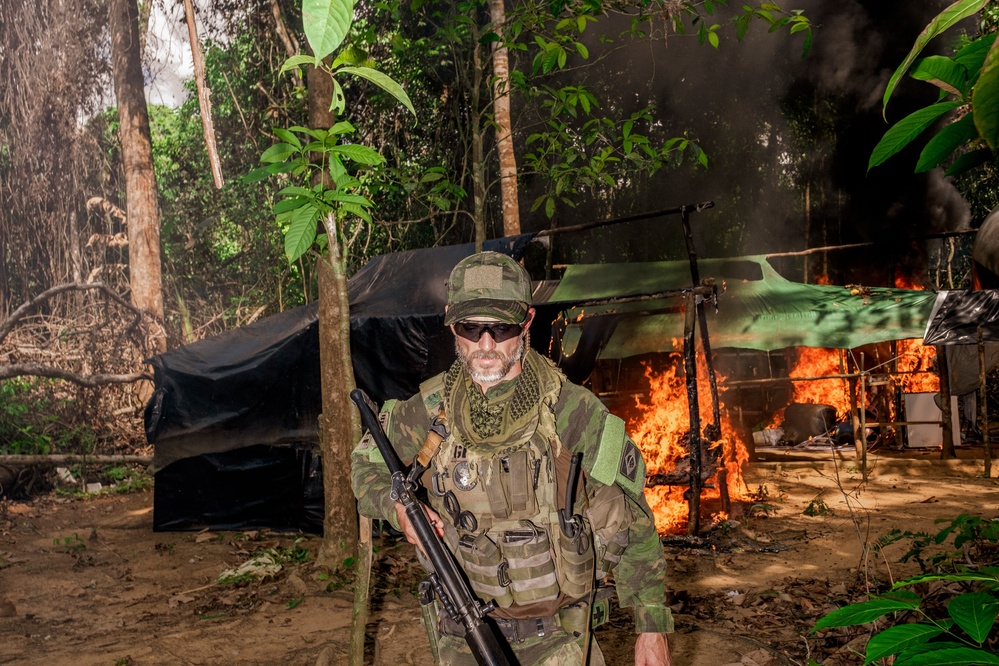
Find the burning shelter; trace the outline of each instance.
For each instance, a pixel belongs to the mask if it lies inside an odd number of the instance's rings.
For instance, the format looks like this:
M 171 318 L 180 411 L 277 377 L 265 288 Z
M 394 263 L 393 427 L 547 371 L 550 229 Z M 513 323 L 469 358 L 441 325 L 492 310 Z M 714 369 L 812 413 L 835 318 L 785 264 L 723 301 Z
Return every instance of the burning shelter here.
M 625 418 L 647 457 L 655 488 L 649 492 L 658 516 L 687 511 L 682 494 L 699 496 L 700 483 L 684 483 L 684 472 L 670 477 L 671 469 L 683 464 L 691 415 L 685 411 L 684 378 L 695 365 L 681 370 L 677 355 L 690 328 L 687 312 L 697 296 L 721 377 L 721 418 L 708 390 L 694 393 L 700 412 L 711 415 L 716 445 L 708 447 L 706 485 L 719 469 L 737 477 L 752 441 L 750 429 L 793 400 L 793 368 L 779 350 L 808 348 L 842 350 L 922 337 L 937 297 L 934 293 L 900 289 L 856 289 L 795 283 L 782 277 L 763 256 L 700 260 L 705 283 L 693 289 L 688 261 L 568 266 L 560 281 L 539 283 L 534 295 L 540 321 L 552 321 L 550 338 L 540 325 L 531 344 L 550 355 L 575 382 L 586 380 L 611 409 Z M 307 306 L 152 358 L 157 390 L 146 411 L 147 435 L 155 450 L 156 491 L 154 521 L 155 529 L 238 528 L 256 524 L 316 531 L 321 529 L 322 487 L 317 452 L 316 418 L 320 407 L 316 308 Z M 352 345 L 357 383 L 378 401 L 412 394 L 421 380 L 447 367 L 453 361 L 453 345 L 442 325 L 446 278 L 451 266 L 474 249 L 469 245 L 407 252 L 374 259 L 350 280 Z M 526 236 L 494 242 L 490 248 L 516 255 L 530 239 Z M 663 403 L 681 405 L 680 418 L 660 416 Z M 709 357 L 697 353 L 701 378 L 710 376 Z

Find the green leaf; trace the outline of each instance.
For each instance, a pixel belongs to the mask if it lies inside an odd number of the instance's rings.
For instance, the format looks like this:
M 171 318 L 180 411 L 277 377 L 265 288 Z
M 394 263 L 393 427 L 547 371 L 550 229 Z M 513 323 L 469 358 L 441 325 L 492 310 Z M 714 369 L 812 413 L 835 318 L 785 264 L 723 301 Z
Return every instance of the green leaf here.
M 959 175 L 984 164 L 991 160 L 993 156 L 992 151 L 988 148 L 982 148 L 962 155 L 955 160 L 945 172 L 945 176 L 954 176 Z
M 961 49 L 958 53 L 953 56 L 953 60 L 963 66 L 964 66 L 969 75 L 969 83 L 974 84 L 984 63 L 986 57 L 988 53 L 995 41 L 998 33 L 992 33 L 978 39 Z
M 284 161 L 289 157 L 298 153 L 298 151 L 295 146 L 284 143 L 277 143 L 267 148 L 261 156 L 260 161 L 268 163 L 280 162 Z
M 990 0 L 959 0 L 952 4 L 935 17 L 924 29 L 917 38 L 909 53 L 890 78 L 883 97 L 883 114 L 886 114 L 887 104 L 899 81 L 905 74 L 923 49 L 931 40 L 957 23 L 981 10 Z
M 345 144 L 330 148 L 330 152 L 340 154 L 357 163 L 368 165 L 377 165 L 386 161 L 377 151 L 369 147 L 357 144 Z
M 999 575 L 986 573 L 984 570 L 980 572 L 970 572 L 935 574 L 922 574 L 914 576 L 898 582 L 893 585 L 893 589 L 896 589 L 916 584 L 940 580 L 959 582 L 963 581 L 972 582 L 978 581 L 983 582 L 999 582 Z
M 919 110 L 902 119 L 888 130 L 872 152 L 867 170 L 879 165 L 900 151 L 944 114 L 962 104 L 957 101 L 934 104 Z
M 877 598 L 858 604 L 853 604 L 829 613 L 818 621 L 812 631 L 829 628 L 866 624 L 892 612 L 918 609 L 920 602 L 918 595 L 914 595 L 915 599 L 906 600 L 902 599 Z
M 408 95 L 399 83 L 395 82 L 391 77 L 377 70 L 366 67 L 343 67 L 336 71 L 351 74 L 365 79 L 373 83 L 392 95 L 399 101 L 413 114 L 414 118 L 418 116 Z
M 296 197 L 281 200 L 273 206 L 273 213 L 276 215 L 297 209 L 307 203 L 310 199 L 302 197 Z
M 331 68 L 335 69 L 343 65 L 358 66 L 369 66 L 369 55 L 367 51 L 355 46 L 351 46 L 340 52 L 331 64 Z
M 961 146 L 978 136 L 971 114 L 967 114 L 959 120 L 945 127 L 931 138 L 923 150 L 916 165 L 915 172 L 919 173 L 927 171 L 937 166 Z
M 339 121 L 330 129 L 329 134 L 338 136 L 340 135 L 353 133 L 355 130 L 354 126 L 349 121 Z
M 975 125 L 993 153 L 999 150 L 999 42 L 994 42 L 985 60 L 972 95 L 972 105 Z
M 345 107 L 345 96 L 339 82 L 334 77 L 332 81 L 333 88 L 329 110 L 335 114 L 338 115 L 344 111 Z
M 932 643 L 918 646 L 910 651 L 903 652 L 894 662 L 894 666 L 982 666 L 999 665 L 999 656 L 985 651 L 950 643 L 942 644 Z
M 995 622 L 999 608 L 999 600 L 991 595 L 984 592 L 974 592 L 956 596 L 947 605 L 948 612 L 958 626 L 962 629 L 974 640 L 978 643 L 982 643 L 988 636 Z
M 281 67 L 279 74 L 283 74 L 292 69 L 298 68 L 304 65 L 309 65 L 318 66 L 322 61 L 314 56 L 305 54 L 298 54 L 287 59 Z
M 290 262 L 294 262 L 306 252 L 315 240 L 319 210 L 311 203 L 298 208 L 291 214 L 290 225 L 285 235 L 285 253 Z
M 341 45 L 349 30 L 353 19 L 354 0 L 302 0 L 302 7 L 304 28 L 308 42 L 317 59 L 321 60 L 333 52 Z
M 283 128 L 274 128 L 273 131 L 276 136 L 284 142 L 291 145 L 300 150 L 302 148 L 302 144 L 296 135 L 292 132 Z
M 910 74 L 912 78 L 930 83 L 953 95 L 960 96 L 966 92 L 967 84 L 967 70 L 961 65 L 949 58 L 942 56 L 930 56 L 919 60 L 914 65 Z
M 871 637 L 867 644 L 864 665 L 885 657 L 897 654 L 907 648 L 925 643 L 943 632 L 942 628 L 933 625 L 921 624 L 904 624 L 890 627 Z
M 719 39 L 718 34 L 714 31 L 710 31 L 707 35 L 707 39 L 710 45 L 715 48 L 719 48 Z

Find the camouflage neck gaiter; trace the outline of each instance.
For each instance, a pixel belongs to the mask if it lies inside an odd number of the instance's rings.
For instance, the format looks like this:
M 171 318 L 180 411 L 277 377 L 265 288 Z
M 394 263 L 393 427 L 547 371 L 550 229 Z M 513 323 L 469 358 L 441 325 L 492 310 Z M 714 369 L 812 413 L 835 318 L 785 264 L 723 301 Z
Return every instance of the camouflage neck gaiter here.
M 539 409 L 543 398 L 550 396 L 553 404 L 565 379 L 553 363 L 529 349 L 524 356 L 521 373 L 513 380 L 501 384 L 491 390 L 492 396 L 485 396 L 465 370 L 460 361 L 456 361 L 446 374 L 444 391 L 451 425 L 455 433 L 465 445 L 511 448 L 518 448 L 534 434 L 539 420 Z

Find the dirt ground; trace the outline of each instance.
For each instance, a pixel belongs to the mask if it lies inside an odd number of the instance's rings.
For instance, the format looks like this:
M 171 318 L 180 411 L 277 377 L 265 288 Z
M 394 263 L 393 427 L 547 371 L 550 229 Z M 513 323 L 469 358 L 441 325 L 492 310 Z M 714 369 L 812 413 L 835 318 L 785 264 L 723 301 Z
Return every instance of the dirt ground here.
M 49 495 L 26 502 L 0 502 L 0 663 L 90 666 L 178 664 L 217 665 L 322 665 L 346 663 L 353 591 L 310 564 L 319 539 L 271 532 L 159 533 L 152 532 L 153 493 L 148 492 L 72 499 Z M 904 460 L 871 456 L 872 470 L 864 483 L 852 454 L 835 462 L 829 452 L 804 461 L 774 454 L 746 470 L 746 488 L 752 499 L 735 503 L 732 518 L 692 544 L 670 539 L 665 546 L 678 631 L 669 638 L 677 666 L 804 664 L 809 657 L 827 664 L 863 663 L 849 649 L 861 649 L 866 638 L 858 631 L 838 630 L 820 637 L 807 634 L 816 619 L 841 604 L 864 597 L 867 585 L 917 572 L 915 565 L 899 563 L 905 542 L 865 559 L 862 545 L 894 529 L 937 532 L 936 520 L 965 512 L 994 518 L 999 512 L 997 480 L 982 478 L 981 460 L 939 461 L 935 452 Z M 429 664 L 428 651 L 413 590 L 419 577 L 409 545 L 378 540 L 370 621 L 368 664 Z M 609 664 L 629 664 L 633 638 L 627 614 L 619 611 L 597 634 Z M 256 553 L 274 548 L 281 569 L 261 582 L 221 585 L 215 581 L 224 570 L 241 565 Z

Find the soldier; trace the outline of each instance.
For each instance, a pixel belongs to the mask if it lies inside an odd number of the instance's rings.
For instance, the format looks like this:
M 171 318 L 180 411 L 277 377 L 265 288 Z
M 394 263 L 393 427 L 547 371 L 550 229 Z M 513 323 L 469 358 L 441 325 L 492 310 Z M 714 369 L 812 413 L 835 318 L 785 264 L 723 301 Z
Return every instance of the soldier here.
M 607 617 L 605 577 L 612 572 L 620 605 L 633 608 L 636 628 L 635 663 L 641 666 L 671 664 L 666 634 L 673 630 L 673 619 L 664 599 L 665 560 L 651 510 L 644 497 L 645 464 L 619 418 L 610 414 L 591 392 L 569 382 L 550 360 L 529 348 L 528 333 L 534 317 L 530 277 L 523 267 L 506 255 L 486 251 L 461 260 L 450 274 L 445 321 L 454 334 L 457 359 L 448 371 L 422 383 L 419 393 L 405 401 L 387 401 L 379 417 L 401 460 L 433 455 L 421 481 L 427 489 L 428 517 L 462 568 L 479 598 L 497 604 L 491 615 L 521 665 L 601 665 L 606 662 L 589 631 Z M 367 435 L 352 453 L 352 483 L 361 514 L 387 520 L 415 544 L 416 536 L 402 506 L 390 498 L 390 478 L 377 448 Z M 475 665 L 461 628 L 428 599 L 422 599 L 432 653 L 441 665 Z

